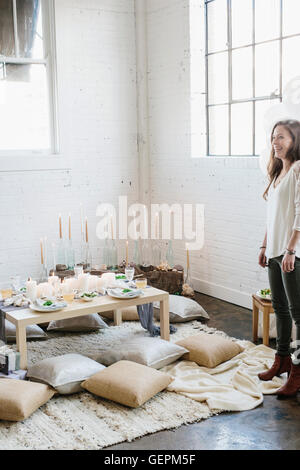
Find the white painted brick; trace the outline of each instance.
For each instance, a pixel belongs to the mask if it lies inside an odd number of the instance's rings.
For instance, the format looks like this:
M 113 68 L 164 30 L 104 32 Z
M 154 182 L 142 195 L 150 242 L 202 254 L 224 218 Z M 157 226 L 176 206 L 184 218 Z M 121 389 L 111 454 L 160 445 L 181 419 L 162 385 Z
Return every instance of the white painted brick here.
M 63 215 L 63 231 L 66 236 L 68 212 L 72 214 L 73 243 L 78 255 L 80 243 L 80 202 L 89 220 L 90 242 L 94 258 L 101 263 L 102 242 L 96 239 L 96 207 L 99 202 L 117 202 L 120 194 L 128 195 L 129 203 L 136 202 L 138 197 L 138 158 L 137 154 L 135 21 L 134 0 L 56 0 L 58 98 L 61 145 L 61 159 L 70 170 L 56 170 L 38 171 L 34 166 L 28 171 L 14 171 L 2 172 L 0 162 L 0 216 L 5 228 L 1 230 L 0 259 L 0 281 L 19 273 L 24 279 L 29 275 L 35 277 L 39 275 L 40 265 L 39 239 L 46 235 L 49 241 L 49 257 L 52 261 L 51 242 L 58 240 L 58 213 Z

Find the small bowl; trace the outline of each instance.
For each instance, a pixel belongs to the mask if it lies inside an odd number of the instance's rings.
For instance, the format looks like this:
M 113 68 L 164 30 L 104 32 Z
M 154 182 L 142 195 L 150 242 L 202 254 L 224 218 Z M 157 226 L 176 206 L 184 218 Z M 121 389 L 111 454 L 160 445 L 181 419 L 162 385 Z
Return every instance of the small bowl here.
M 80 295 L 80 299 L 86 302 L 90 302 L 94 300 L 97 296 L 98 295 L 94 292 L 88 292 L 84 293 Z M 83 294 L 95 294 L 91 297 L 90 297 Z

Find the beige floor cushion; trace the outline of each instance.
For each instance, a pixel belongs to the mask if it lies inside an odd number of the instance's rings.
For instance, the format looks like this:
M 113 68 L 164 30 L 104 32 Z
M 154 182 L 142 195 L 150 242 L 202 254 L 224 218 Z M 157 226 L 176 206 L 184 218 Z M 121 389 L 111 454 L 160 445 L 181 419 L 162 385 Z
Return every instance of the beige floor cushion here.
M 189 352 L 184 355 L 182 359 L 194 362 L 201 366 L 212 368 L 232 358 L 242 352 L 243 348 L 237 343 L 216 334 L 199 333 L 199 334 L 186 338 L 177 342 L 177 344 L 187 349 Z
M 80 384 L 86 379 L 105 368 L 104 366 L 89 358 L 78 354 L 68 354 L 45 359 L 35 364 L 28 369 L 27 377 L 32 380 L 50 385 L 60 394 L 70 394 L 80 392 L 82 391 Z
M 139 317 L 137 311 L 137 307 L 135 306 L 130 306 L 132 307 L 127 307 L 123 309 L 122 310 L 122 320 L 125 321 L 139 321 Z M 102 312 L 101 315 L 102 316 L 104 317 L 112 320 L 113 318 L 113 312 L 111 311 L 107 312 Z
M 149 367 L 129 361 L 119 361 L 91 377 L 81 384 L 83 388 L 96 395 L 113 401 L 133 408 L 139 407 L 155 395 L 166 388 L 172 381 L 171 376 Z
M 159 369 L 172 363 L 188 352 L 186 349 L 174 343 L 158 338 L 141 336 L 139 337 L 130 337 L 123 343 L 121 348 L 116 348 L 112 346 L 111 349 L 101 352 L 92 358 L 104 365 L 108 366 L 121 360 L 126 360 L 138 363 L 152 368 Z
M 39 339 L 37 340 L 47 339 L 48 335 L 37 325 L 30 325 L 26 327 L 26 336 L 27 340 L 33 340 Z M 16 328 L 14 324 L 7 320 L 5 320 L 5 332 L 6 340 L 8 343 L 12 343 L 16 342 Z
M 0 381 L 0 420 L 17 421 L 21 421 L 27 418 L 35 411 L 49 400 L 56 392 L 47 385 L 16 379 L 11 379 L 9 380 L 5 379 Z
M 175 295 L 169 295 L 169 302 L 170 322 L 175 323 L 181 322 L 185 322 L 200 319 L 209 319 L 209 316 L 202 306 L 197 302 L 192 299 L 186 297 Z M 160 307 L 159 302 L 154 302 L 154 317 L 158 320 L 160 317 Z
M 108 326 L 97 313 L 68 319 L 61 320 L 51 321 L 46 331 L 57 331 L 78 332 L 84 332 L 97 330 L 105 328 L 108 328 Z

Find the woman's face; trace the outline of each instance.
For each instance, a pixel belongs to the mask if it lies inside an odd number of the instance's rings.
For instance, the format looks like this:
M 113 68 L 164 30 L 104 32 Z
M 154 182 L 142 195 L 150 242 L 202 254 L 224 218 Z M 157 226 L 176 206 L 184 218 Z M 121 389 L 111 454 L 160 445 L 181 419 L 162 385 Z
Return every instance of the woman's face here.
M 289 132 L 284 126 L 280 125 L 278 125 L 274 130 L 272 138 L 272 145 L 274 149 L 275 155 L 275 157 L 282 159 L 285 159 L 287 152 L 291 146 L 293 142 L 293 140 Z

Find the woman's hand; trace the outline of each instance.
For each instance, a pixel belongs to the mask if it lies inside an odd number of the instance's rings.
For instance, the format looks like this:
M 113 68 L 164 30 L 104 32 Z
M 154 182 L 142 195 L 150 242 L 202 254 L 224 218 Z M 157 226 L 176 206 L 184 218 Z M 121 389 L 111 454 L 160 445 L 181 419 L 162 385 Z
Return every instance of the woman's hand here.
M 294 270 L 295 256 L 296 255 L 293 255 L 286 253 L 283 258 L 282 263 L 282 271 L 286 273 L 291 272 Z
M 267 249 L 263 248 L 260 251 L 259 255 L 259 259 L 258 262 L 261 267 L 265 268 L 267 264 L 267 259 L 265 255 L 265 250 Z

